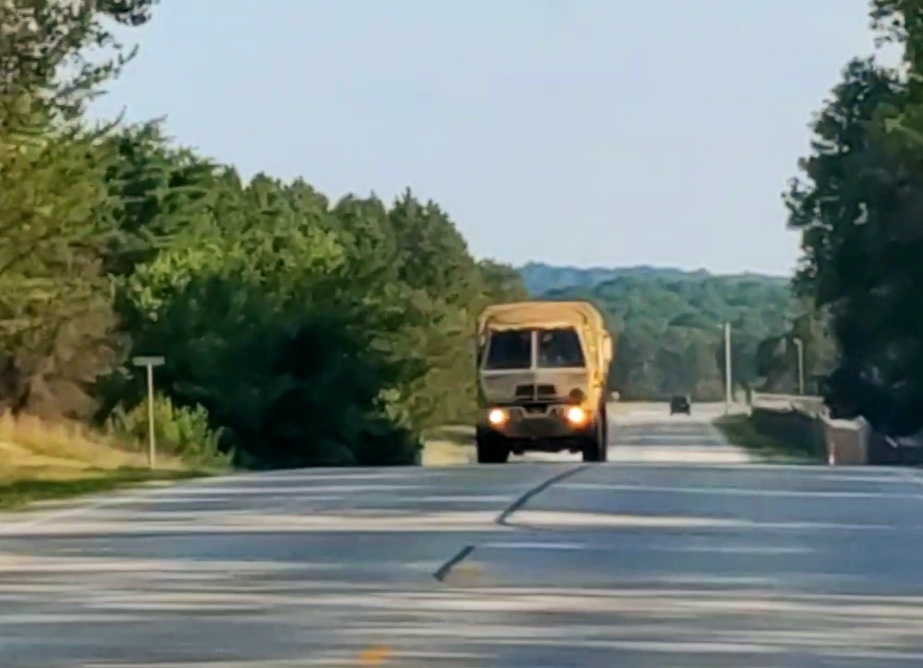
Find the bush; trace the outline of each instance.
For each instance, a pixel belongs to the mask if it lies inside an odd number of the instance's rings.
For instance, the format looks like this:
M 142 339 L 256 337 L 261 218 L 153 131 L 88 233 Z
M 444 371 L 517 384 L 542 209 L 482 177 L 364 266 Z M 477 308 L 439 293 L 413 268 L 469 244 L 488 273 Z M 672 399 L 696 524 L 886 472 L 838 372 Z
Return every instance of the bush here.
M 227 467 L 233 459 L 231 453 L 222 453 L 219 447 L 222 431 L 211 428 L 207 411 L 200 406 L 188 407 L 174 405 L 168 397 L 156 394 L 154 402 L 154 417 L 157 452 L 173 455 L 190 464 Z M 115 433 L 144 443 L 148 438 L 148 409 L 146 401 L 127 411 L 120 407 L 115 410 L 109 420 L 108 426 Z

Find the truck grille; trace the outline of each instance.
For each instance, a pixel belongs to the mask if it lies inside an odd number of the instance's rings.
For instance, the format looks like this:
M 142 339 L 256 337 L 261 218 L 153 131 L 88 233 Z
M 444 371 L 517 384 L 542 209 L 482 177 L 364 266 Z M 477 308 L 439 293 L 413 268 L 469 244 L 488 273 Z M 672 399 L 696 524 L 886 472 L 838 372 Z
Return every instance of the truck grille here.
M 525 400 L 550 400 L 557 397 L 557 392 L 554 385 L 546 384 L 522 384 L 515 387 L 515 395 L 516 399 Z

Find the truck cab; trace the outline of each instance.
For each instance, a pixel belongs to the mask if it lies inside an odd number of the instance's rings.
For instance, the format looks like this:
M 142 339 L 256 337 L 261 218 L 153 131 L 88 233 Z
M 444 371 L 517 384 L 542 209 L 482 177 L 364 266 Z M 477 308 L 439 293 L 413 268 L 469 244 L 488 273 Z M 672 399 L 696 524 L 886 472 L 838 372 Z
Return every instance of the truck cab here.
M 520 454 L 527 451 L 559 452 L 564 450 L 581 453 L 585 461 L 606 461 L 608 448 L 608 433 L 605 386 L 613 351 L 612 340 L 598 311 L 587 302 L 536 302 L 498 305 L 487 309 L 478 321 L 478 386 L 479 414 L 476 426 L 478 461 L 485 463 L 505 463 L 511 453 Z

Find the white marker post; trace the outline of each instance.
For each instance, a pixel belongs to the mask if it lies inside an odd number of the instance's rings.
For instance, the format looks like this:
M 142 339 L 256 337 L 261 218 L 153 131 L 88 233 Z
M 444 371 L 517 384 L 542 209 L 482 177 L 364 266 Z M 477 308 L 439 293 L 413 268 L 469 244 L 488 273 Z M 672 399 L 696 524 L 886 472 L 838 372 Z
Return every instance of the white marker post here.
M 154 411 L 154 395 L 153 372 L 153 367 L 162 365 L 166 362 L 164 357 L 136 357 L 132 360 L 134 365 L 140 367 L 146 367 L 147 381 L 147 389 L 149 445 L 148 457 L 150 470 L 155 468 L 155 453 L 156 445 Z
M 724 325 L 725 351 L 725 388 L 726 392 L 725 403 L 725 413 L 730 414 L 731 408 L 733 401 L 733 387 L 732 364 L 731 329 L 731 324 L 728 320 Z

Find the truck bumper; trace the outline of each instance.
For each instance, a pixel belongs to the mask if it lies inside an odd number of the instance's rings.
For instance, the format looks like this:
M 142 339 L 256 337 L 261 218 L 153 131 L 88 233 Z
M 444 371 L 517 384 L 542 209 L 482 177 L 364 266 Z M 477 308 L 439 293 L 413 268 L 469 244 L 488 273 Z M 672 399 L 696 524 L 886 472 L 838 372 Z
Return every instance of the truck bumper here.
M 564 450 L 579 451 L 587 438 L 595 438 L 598 433 L 598 412 L 584 409 L 586 420 L 576 425 L 567 419 L 566 412 L 569 406 L 559 406 L 551 407 L 544 413 L 530 412 L 522 408 L 508 406 L 485 410 L 482 417 L 477 424 L 478 438 L 501 438 L 508 442 L 512 451 L 518 453 L 526 451 L 558 452 Z M 501 410 L 506 412 L 506 419 L 501 423 L 492 423 L 489 416 L 491 410 Z

